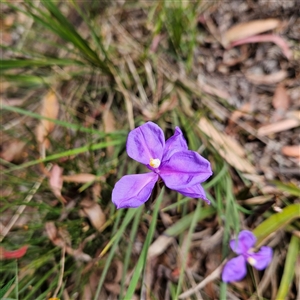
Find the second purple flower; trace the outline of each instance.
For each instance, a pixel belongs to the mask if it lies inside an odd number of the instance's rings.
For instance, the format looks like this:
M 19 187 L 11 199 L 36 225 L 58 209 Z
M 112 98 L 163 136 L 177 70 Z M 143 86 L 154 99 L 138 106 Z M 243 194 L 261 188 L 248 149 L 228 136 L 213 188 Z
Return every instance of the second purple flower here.
M 187 144 L 179 127 L 175 127 L 175 134 L 166 141 L 162 130 L 159 126 L 152 122 L 147 122 L 129 133 L 126 146 L 128 155 L 133 159 L 145 165 L 151 172 L 143 174 L 125 175 L 116 183 L 112 193 L 112 200 L 117 208 L 133 208 L 138 207 L 148 200 L 156 182 L 160 177 L 167 187 L 191 198 L 201 198 L 209 202 L 206 198 L 205 192 L 200 184 L 210 177 L 212 174 L 210 163 L 195 151 L 188 150 Z
M 244 230 L 239 233 L 237 240 L 234 239 L 230 241 L 230 246 L 233 251 L 239 255 L 232 259 L 227 262 L 223 269 L 222 276 L 222 280 L 227 283 L 229 282 L 238 281 L 242 279 L 246 276 L 247 270 L 246 264 L 247 262 L 258 270 L 262 270 L 266 268 L 270 263 L 272 259 L 272 248 L 265 246 L 261 247 L 258 252 L 254 252 L 253 248 L 256 242 L 256 238 L 252 231 Z

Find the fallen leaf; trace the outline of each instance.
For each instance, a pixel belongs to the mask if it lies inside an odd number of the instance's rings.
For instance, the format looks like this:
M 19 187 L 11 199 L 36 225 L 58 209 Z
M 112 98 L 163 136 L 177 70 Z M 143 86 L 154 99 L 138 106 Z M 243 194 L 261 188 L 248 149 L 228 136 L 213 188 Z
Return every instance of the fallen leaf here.
M 290 118 L 292 119 L 287 119 L 271 124 L 260 127 L 257 132 L 258 135 L 263 136 L 275 133 L 280 132 L 297 127 L 300 125 L 300 120 L 299 120 L 295 118 Z
M 23 257 L 25 255 L 28 248 L 28 246 L 26 245 L 16 250 L 12 251 L 5 250 L 3 247 L 0 247 L 0 260 L 11 259 L 15 259 Z
M 80 205 L 82 208 L 83 213 L 88 217 L 95 229 L 97 229 L 99 231 L 103 230 L 102 229 L 102 227 L 106 221 L 106 217 L 99 204 L 87 198 L 85 198 L 85 199 L 81 201 Z
M 61 194 L 61 192 L 63 184 L 63 178 L 62 176 L 63 172 L 63 168 L 59 167 L 58 165 L 54 165 L 49 173 L 49 184 L 52 191 L 55 196 L 60 200 L 65 203 L 66 201 Z
M 283 154 L 287 156 L 294 157 L 300 157 L 300 145 L 296 145 L 292 146 L 286 146 L 282 147 L 281 151 L 282 153 Z
M 229 29 L 225 33 L 222 37 L 222 42 L 225 48 L 232 42 L 235 41 L 255 35 L 266 31 L 272 30 L 278 27 L 281 23 L 282 22 L 278 19 L 274 19 L 270 18 L 271 19 L 258 20 L 242 23 L 233 26 Z
M 21 162 L 24 158 L 24 149 L 26 144 L 23 142 L 19 140 L 13 139 L 15 140 L 8 141 L 8 142 L 3 144 L 2 146 L 2 150 L 0 154 L 0 157 L 5 160 L 10 162 L 14 161 L 15 162 Z
M 149 247 L 147 259 L 151 260 L 152 259 L 157 256 L 163 253 L 168 246 L 174 241 L 174 237 L 170 236 L 162 235 L 160 235 Z
M 201 118 L 198 124 L 199 128 L 210 138 L 210 142 L 219 153 L 230 165 L 243 172 L 253 174 L 257 173 L 255 167 L 247 160 L 247 156 L 245 151 L 243 147 L 233 138 L 219 131 L 205 118 Z
M 79 173 L 81 174 L 68 175 L 62 176 L 63 181 L 66 182 L 83 183 L 85 183 L 97 180 L 102 179 L 102 177 L 97 177 L 97 176 L 93 174 L 83 173 Z
M 104 286 L 106 290 L 113 294 L 118 295 L 119 295 L 121 291 L 121 287 L 120 284 L 119 284 L 115 282 L 106 282 L 108 283 L 104 283 Z
M 58 115 L 59 111 L 59 105 L 55 92 L 52 90 L 50 90 L 43 99 L 41 112 L 40 114 L 44 117 L 52 119 L 56 119 Z M 47 149 L 50 145 L 50 141 L 47 137 L 53 130 L 55 125 L 54 123 L 46 119 L 42 119 L 40 123 L 37 127 L 36 134 L 37 141 Z
M 272 34 L 268 34 L 266 35 L 259 35 L 251 36 L 246 38 L 240 39 L 231 43 L 228 47 L 229 48 L 234 47 L 240 45 L 251 43 L 271 42 L 275 43 L 276 45 L 280 47 L 283 53 L 286 57 L 287 59 L 291 59 L 292 57 L 292 52 L 289 47 L 285 39 L 277 35 Z
M 276 88 L 272 101 L 272 104 L 273 106 L 276 110 L 275 114 L 276 114 L 275 118 L 277 119 L 283 116 L 284 112 L 289 108 L 290 104 L 290 99 L 285 87 L 283 84 L 279 84 Z
M 269 85 L 267 84 L 272 84 L 280 82 L 286 78 L 288 74 L 287 73 L 285 70 L 280 70 L 278 72 L 266 75 L 264 74 L 262 75 L 260 74 L 246 73 L 246 77 L 251 83 L 261 85 L 259 84 L 264 84 Z

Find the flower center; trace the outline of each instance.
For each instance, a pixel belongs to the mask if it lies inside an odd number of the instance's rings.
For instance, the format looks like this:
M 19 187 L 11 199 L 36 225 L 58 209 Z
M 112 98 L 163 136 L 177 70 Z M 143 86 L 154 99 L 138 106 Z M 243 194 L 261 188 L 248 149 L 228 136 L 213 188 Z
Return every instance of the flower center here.
M 247 260 L 250 265 L 255 266 L 255 265 L 257 261 L 252 257 L 248 257 Z
M 158 158 L 155 159 L 151 158 L 150 161 L 149 165 L 154 168 L 158 168 L 160 166 L 161 162 Z

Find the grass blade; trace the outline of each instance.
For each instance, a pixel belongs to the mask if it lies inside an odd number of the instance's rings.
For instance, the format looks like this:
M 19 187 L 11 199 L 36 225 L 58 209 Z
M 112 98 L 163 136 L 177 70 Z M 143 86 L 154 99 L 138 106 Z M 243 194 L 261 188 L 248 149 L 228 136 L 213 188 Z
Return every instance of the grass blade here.
M 176 293 L 175 299 L 177 299 L 182 289 L 182 284 L 184 277 L 184 272 L 187 262 L 189 252 L 188 254 L 188 252 L 190 247 L 192 236 L 198 221 L 198 217 L 197 217 L 201 212 L 201 204 L 202 203 L 198 202 L 195 212 L 192 219 L 191 220 L 190 228 L 189 229 L 188 234 L 185 241 L 186 241 L 186 245 L 184 245 L 184 252 L 182 256 L 180 271 Z
M 284 268 L 283 276 L 282 276 L 276 300 L 287 299 L 289 290 L 295 274 L 295 267 L 299 253 L 300 247 L 300 240 L 297 236 L 293 235 L 290 242 L 288 249 L 287 255 Z
M 19 68 L 25 68 L 42 67 L 53 66 L 55 65 L 62 66 L 77 65 L 81 66 L 85 65 L 81 62 L 77 60 L 69 59 L 64 59 L 56 58 L 58 59 L 46 57 L 45 58 L 44 60 L 38 59 L 20 59 L 2 60 L 0 65 L 0 69 L 1 71 L 10 69 Z
M 101 142 L 96 144 L 88 145 L 81 147 L 54 154 L 46 157 L 43 159 L 41 158 L 36 160 L 30 161 L 20 165 L 16 166 L 13 167 L 8 170 L 5 171 L 1 174 L 6 174 L 11 172 L 14 171 L 23 169 L 32 166 L 49 161 L 55 160 L 64 157 L 75 155 L 89 151 L 92 151 L 107 148 L 105 147 L 119 145 L 125 143 L 125 139 L 118 139 L 120 140 L 116 140 L 107 142 Z
M 125 296 L 124 299 L 132 299 L 135 290 L 143 270 L 146 263 L 148 250 L 151 242 L 154 235 L 159 209 L 163 198 L 164 192 L 165 189 L 163 188 L 157 200 L 156 201 L 154 209 L 152 216 L 152 220 L 149 229 L 143 248 L 138 261 L 136 265 L 135 270 L 131 279 L 130 284 L 127 291 Z
M 274 214 L 267 219 L 255 228 L 253 231 L 257 238 L 257 247 L 259 247 L 268 236 L 272 233 L 286 226 L 291 223 L 294 219 L 300 218 L 300 204 L 294 204 L 288 206 L 282 210 L 282 212 L 275 214 Z
M 8 291 L 11 286 L 14 282 L 16 278 L 15 277 L 11 279 L 5 286 L 1 287 L 0 292 L 0 299 L 2 299 L 7 291 Z
M 125 230 L 132 219 L 137 212 L 137 210 L 135 209 L 128 209 L 125 217 L 121 226 L 115 235 L 110 241 L 109 243 L 100 254 L 100 256 L 104 255 L 109 247 L 113 246 L 112 247 L 106 260 L 106 262 L 99 281 L 97 289 L 95 295 L 94 300 L 97 300 L 98 298 L 107 273 L 116 250 L 120 240 L 121 239 L 123 235 Z M 139 210 L 143 209 L 143 207 L 140 207 Z

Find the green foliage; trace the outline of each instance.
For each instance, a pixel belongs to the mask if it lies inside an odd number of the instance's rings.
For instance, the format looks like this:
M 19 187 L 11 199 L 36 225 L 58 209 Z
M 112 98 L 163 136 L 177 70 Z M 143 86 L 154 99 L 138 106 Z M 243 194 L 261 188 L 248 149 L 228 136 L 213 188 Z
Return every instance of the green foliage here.
M 278 292 L 276 298 L 278 300 L 283 299 L 287 299 L 290 286 L 292 282 L 296 272 L 295 266 L 297 265 L 297 259 L 299 259 L 300 247 L 300 238 L 294 235 L 292 237 L 289 245 L 285 263 L 283 276 L 282 276 Z
M 274 214 L 272 215 L 267 219 L 256 227 L 253 231 L 257 238 L 257 244 L 258 246 L 269 236 L 273 233 L 285 227 L 293 221 L 300 218 L 300 204 L 292 204 L 294 205 L 290 205 L 285 208 L 279 213 Z
M 16 46 L 1 46 L 2 51 L 9 54 L 0 64 L 4 83 L 8 85 L 7 99 L 26 99 L 19 105 L 2 104 L 2 130 L 8 137 L 25 142 L 24 157 L 19 161 L 10 161 L 0 158 L 3 185 L 10 193 L 1 201 L 0 214 L 9 211 L 13 215 L 21 205 L 25 205 L 26 224 L 13 229 L 3 241 L 4 247 L 10 247 L 23 242 L 30 244 L 28 252 L 19 262 L 1 261 L 0 299 L 48 299 L 59 285 L 61 248 L 53 244 L 45 233 L 45 222 L 53 221 L 59 229 L 68 231 L 73 249 L 79 249 L 93 258 L 92 265 L 100 274 L 92 296 L 96 300 L 105 289 L 105 284 L 115 260 L 120 259 L 123 264 L 120 286 L 120 299 L 130 299 L 147 287 L 143 286 L 149 248 L 154 238 L 162 236 L 174 241 L 176 247 L 184 250 L 179 266 L 179 277 L 177 282 L 169 282 L 170 299 L 178 299 L 180 292 L 193 286 L 185 272 L 194 234 L 211 222 L 213 228 L 224 229 L 221 245 L 223 260 L 229 255 L 228 242 L 233 233 L 237 234 L 246 223 L 244 219 L 249 214 L 253 216 L 261 205 L 248 206 L 236 201 L 238 190 L 245 187 L 245 199 L 261 195 L 259 185 L 251 184 L 242 173 L 230 166 L 219 154 L 220 150 L 212 147 L 198 126 L 199 118 L 203 115 L 219 120 L 214 98 L 204 93 L 196 83 L 196 78 L 181 76 L 181 72 L 190 75 L 193 66 L 197 41 L 197 21 L 201 1 L 182 1 L 168 0 L 125 2 L 122 7 L 113 2 L 91 1 L 55 1 L 43 0 L 39 2 L 27 0 L 17 4 L 11 2 L 6 4 L 14 13 L 18 12 L 27 17 L 28 27 L 24 39 Z M 191 149 L 200 153 L 211 161 L 214 173 L 213 177 L 203 185 L 211 202 L 210 206 L 179 195 L 164 188 L 153 205 L 153 210 L 143 207 L 117 211 L 111 201 L 111 192 L 116 181 L 124 175 L 146 172 L 141 166 L 129 159 L 126 153 L 126 138 L 131 126 L 139 126 L 150 118 L 159 124 L 169 136 L 176 125 L 181 127 Z M 259 216 L 259 220 L 264 219 L 253 231 L 257 238 L 257 246 L 261 245 L 273 234 L 280 230 L 292 231 L 299 228 L 300 206 L 292 203 L 295 197 L 299 197 L 300 191 L 296 184 L 273 181 L 274 185 L 285 194 L 279 196 L 285 206 L 279 214 L 270 210 Z M 58 201 L 49 187 L 49 181 L 40 167 L 49 162 L 60 165 L 64 170 L 64 175 L 84 173 L 102 176 L 106 179 L 100 182 L 101 192 L 94 196 L 95 181 L 81 183 L 64 183 L 62 192 L 68 200 L 68 205 L 64 206 Z M 72 286 L 70 298 L 81 297 L 85 286 L 95 270 L 72 255 L 66 254 L 65 267 L 60 290 Z M 293 269 L 299 250 L 299 239 L 292 235 L 278 294 L 281 300 L 287 295 L 294 275 Z M 82 214 L 80 203 L 85 197 L 92 198 L 101 207 L 107 218 L 101 231 L 97 231 L 87 217 Z M 51 121 L 59 133 L 59 138 L 48 135 L 52 145 L 41 158 L 34 130 L 41 120 Z M 49 88 L 59 92 L 60 114 L 57 119 L 48 118 L 36 112 L 43 96 Z M 157 35 L 164 37 L 155 52 L 148 51 L 152 40 Z M 220 288 L 221 298 L 226 298 L 230 286 L 217 281 L 213 283 Z M 136 258 L 135 242 L 142 237 L 142 250 Z M 144 19 L 124 21 L 132 11 Z M 165 226 L 161 213 L 167 213 L 172 223 Z M 165 55 L 170 60 L 170 64 L 161 64 Z M 110 111 L 112 117 L 104 120 L 105 111 Z M 39 189 L 31 190 L 36 182 L 41 182 Z M 28 195 L 32 196 L 32 201 L 26 201 Z M 173 96 L 177 103 L 172 107 Z M 115 122 L 113 126 L 109 123 L 113 118 Z M 128 273 L 131 277 L 128 285 Z
M 0 296 L 2 300 L 5 294 L 9 289 L 13 283 L 14 283 L 16 278 L 15 277 L 13 278 L 2 287 L 0 289 Z

